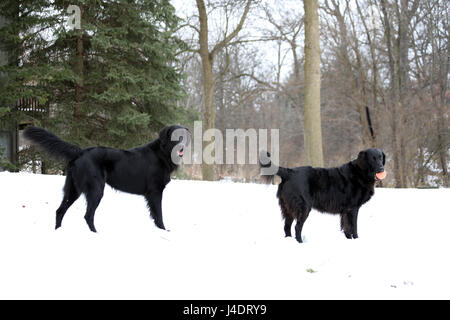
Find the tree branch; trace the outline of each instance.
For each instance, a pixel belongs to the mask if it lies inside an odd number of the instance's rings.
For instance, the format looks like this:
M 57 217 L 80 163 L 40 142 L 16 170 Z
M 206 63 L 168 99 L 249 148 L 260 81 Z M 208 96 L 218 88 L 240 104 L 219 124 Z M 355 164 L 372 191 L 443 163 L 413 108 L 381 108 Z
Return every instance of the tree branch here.
M 243 13 L 238 24 L 234 30 L 220 42 L 216 44 L 211 52 L 211 56 L 214 57 L 215 54 L 222 49 L 234 38 L 235 38 L 242 28 L 248 14 L 252 0 L 247 0 L 247 4 L 246 5 Z M 196 1 L 199 2 L 199 0 Z

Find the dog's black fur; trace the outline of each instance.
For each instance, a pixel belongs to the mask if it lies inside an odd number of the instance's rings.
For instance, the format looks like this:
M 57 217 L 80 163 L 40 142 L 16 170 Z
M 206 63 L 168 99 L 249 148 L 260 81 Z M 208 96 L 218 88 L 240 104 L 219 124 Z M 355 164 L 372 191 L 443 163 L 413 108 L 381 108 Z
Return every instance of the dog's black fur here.
M 145 145 L 127 150 L 123 150 L 105 147 L 91 147 L 83 149 L 62 140 L 52 133 L 41 128 L 29 127 L 24 131 L 24 136 L 34 144 L 38 145 L 52 156 L 67 162 L 66 177 L 64 188 L 64 197 L 60 206 L 56 212 L 56 229 L 60 227 L 64 216 L 69 207 L 84 193 L 87 201 L 87 208 L 85 219 L 91 231 L 96 232 L 94 221 L 95 211 L 103 196 L 105 183 L 118 190 L 134 194 L 143 195 L 147 202 L 150 213 L 157 227 L 165 229 L 163 221 L 161 204 L 164 187 L 170 182 L 170 174 L 178 167 L 179 163 L 174 163 L 173 158 L 180 161 L 183 154 L 183 148 L 189 143 L 189 139 L 182 139 L 188 136 L 188 130 L 181 126 L 167 126 L 159 134 L 157 139 Z M 172 133 L 178 129 L 182 130 L 182 137 L 176 136 L 178 140 L 172 141 Z M 176 152 L 173 157 L 172 152 Z
M 310 166 L 299 167 L 292 169 L 279 167 L 276 175 L 280 176 L 282 180 L 278 187 L 277 195 L 285 223 L 284 229 L 286 237 L 291 236 L 291 226 L 294 220 L 298 220 L 295 227 L 295 236 L 298 242 L 302 242 L 301 232 L 304 223 L 308 216 L 311 209 L 334 214 L 340 214 L 342 228 L 347 239 L 358 238 L 357 227 L 357 220 L 359 208 L 373 196 L 377 173 L 384 171 L 385 155 L 380 149 L 371 148 L 360 152 L 357 159 L 336 168 L 314 168 Z M 263 152 L 260 157 L 260 167 L 271 167 L 269 152 Z M 273 181 L 274 175 L 264 175 L 263 178 L 268 182 Z

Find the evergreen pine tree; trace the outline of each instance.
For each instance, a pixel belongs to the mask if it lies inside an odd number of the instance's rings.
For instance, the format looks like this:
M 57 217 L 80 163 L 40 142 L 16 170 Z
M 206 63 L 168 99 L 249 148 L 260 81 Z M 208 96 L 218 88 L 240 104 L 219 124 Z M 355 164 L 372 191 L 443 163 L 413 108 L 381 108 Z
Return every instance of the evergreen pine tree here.
M 37 119 L 39 124 L 54 131 L 66 139 L 81 146 L 102 145 L 126 148 L 149 141 L 166 124 L 184 121 L 180 116 L 186 113 L 176 108 L 176 102 L 184 93 L 180 85 L 181 74 L 176 69 L 176 52 L 183 44 L 172 34 L 180 21 L 168 0 L 125 0 L 107 1 L 85 0 L 80 1 L 68 0 L 26 0 L 19 3 L 14 0 L 4 0 L 0 6 L 0 16 L 7 17 L 8 23 L 0 29 L 0 39 L 11 58 L 0 70 L 7 78 L 0 87 L 0 115 L 10 114 L 16 101 L 21 98 L 34 98 L 49 109 L 48 116 Z M 81 12 L 80 29 L 71 28 L 67 8 L 71 5 L 79 6 Z

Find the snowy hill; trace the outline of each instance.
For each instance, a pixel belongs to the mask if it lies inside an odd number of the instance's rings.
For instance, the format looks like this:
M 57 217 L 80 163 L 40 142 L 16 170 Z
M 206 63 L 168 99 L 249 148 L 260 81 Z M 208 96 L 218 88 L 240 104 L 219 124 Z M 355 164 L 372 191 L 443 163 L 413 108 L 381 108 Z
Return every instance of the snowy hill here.
M 305 243 L 300 244 L 291 238 L 284 238 L 283 225 L 276 197 L 276 186 L 222 182 L 172 181 L 165 190 L 163 201 L 163 215 L 169 232 L 158 230 L 150 218 L 143 198 L 115 191 L 108 187 L 95 217 L 98 234 L 91 233 L 84 220 L 85 202 L 82 197 L 68 210 L 61 229 L 54 230 L 55 211 L 61 202 L 64 177 L 26 174 L 0 173 L 0 299 L 30 298 L 175 299 L 364 299 L 406 299 L 411 298 L 436 299 L 450 299 L 450 190 L 378 189 L 370 202 L 362 207 L 359 214 L 359 240 L 346 240 L 339 228 L 339 218 L 312 211 L 303 229 Z

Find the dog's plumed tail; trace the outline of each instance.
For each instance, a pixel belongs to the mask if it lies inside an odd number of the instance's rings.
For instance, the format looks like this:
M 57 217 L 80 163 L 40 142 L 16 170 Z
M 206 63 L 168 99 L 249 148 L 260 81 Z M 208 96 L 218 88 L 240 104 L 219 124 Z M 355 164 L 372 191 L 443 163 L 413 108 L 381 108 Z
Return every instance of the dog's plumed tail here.
M 69 161 L 77 157 L 81 153 L 82 149 L 77 146 L 73 145 L 62 140 L 58 137 L 52 133 L 44 129 L 32 126 L 25 129 L 24 133 L 24 137 L 31 142 L 39 146 L 51 156 L 58 159 L 62 160 Z
M 270 174 L 261 174 L 261 176 L 262 180 L 266 183 L 273 183 L 274 177 L 276 175 L 280 176 L 282 180 L 286 180 L 289 179 L 291 169 L 278 166 L 275 166 L 272 162 L 270 158 L 271 157 L 270 153 L 266 151 L 262 151 L 260 154 L 259 164 L 261 168 L 273 168 L 273 174 L 269 173 Z

